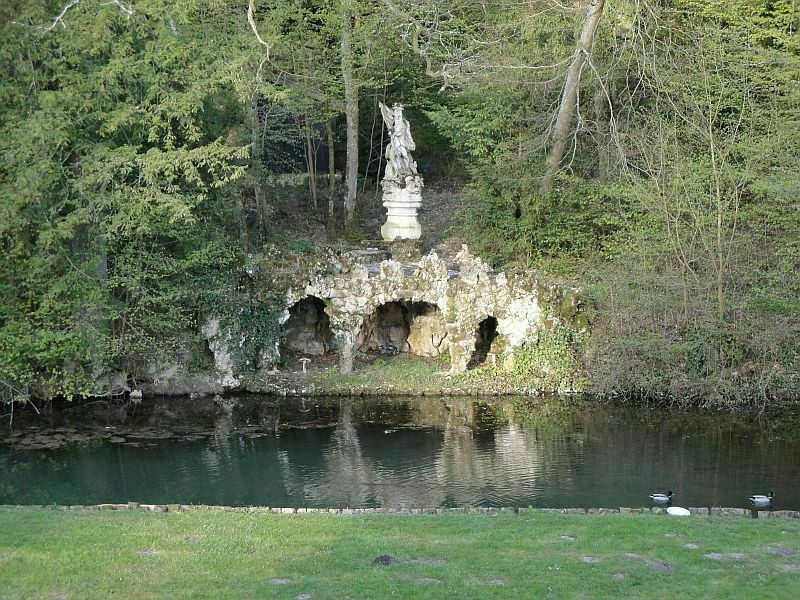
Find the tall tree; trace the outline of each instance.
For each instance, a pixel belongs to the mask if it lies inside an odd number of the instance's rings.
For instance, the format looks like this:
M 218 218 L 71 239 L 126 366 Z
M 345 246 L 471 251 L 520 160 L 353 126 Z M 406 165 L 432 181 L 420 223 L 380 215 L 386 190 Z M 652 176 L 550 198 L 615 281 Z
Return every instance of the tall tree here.
M 359 161 L 358 135 L 359 127 L 359 89 L 354 74 L 353 33 L 354 17 L 349 0 L 342 0 L 341 15 L 341 36 L 340 40 L 341 54 L 341 71 L 344 88 L 346 127 L 346 144 L 345 195 L 344 199 L 345 221 L 348 227 L 353 226 L 358 185 Z
M 202 14 L 186 8 L 186 12 L 143 0 L 130 13 L 113 4 L 70 2 L 54 17 L 39 6 L 15 6 L 1 25 L 2 80 L 0 110 L 0 192 L 4 199 L 0 212 L 0 246 L 5 257 L 0 266 L 0 387 L 4 396 L 17 398 L 96 393 L 98 378 L 114 369 L 131 372 L 173 350 L 195 320 L 202 294 L 216 289 L 207 275 L 235 255 L 235 233 L 220 223 L 235 222 L 227 195 L 243 172 L 247 150 L 241 109 L 226 102 L 232 88 L 226 61 L 204 38 Z
M 580 38 L 567 73 L 552 135 L 553 142 L 546 161 L 547 168 L 542 180 L 539 190 L 543 195 L 552 192 L 554 178 L 561 166 L 572 132 L 572 123 L 577 102 L 581 78 L 585 64 L 590 54 L 595 37 L 596 31 L 605 7 L 605 0 L 590 0 L 585 16 Z

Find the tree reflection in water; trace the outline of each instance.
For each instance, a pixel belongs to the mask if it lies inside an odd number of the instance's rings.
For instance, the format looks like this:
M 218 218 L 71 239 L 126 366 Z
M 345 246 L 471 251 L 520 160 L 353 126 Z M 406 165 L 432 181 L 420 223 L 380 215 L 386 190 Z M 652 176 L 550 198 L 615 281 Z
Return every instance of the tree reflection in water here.
M 322 450 L 323 464 L 317 480 L 310 480 L 285 452 L 281 461 L 286 491 L 289 495 L 302 498 L 312 505 L 415 507 L 514 504 L 519 497 L 535 497 L 541 473 L 558 473 L 557 482 L 562 489 L 572 485 L 572 469 L 548 468 L 548 464 L 563 466 L 563 448 L 547 448 L 551 440 L 531 430 L 524 430 L 514 423 L 499 423 L 497 418 L 489 418 L 490 423 L 480 423 L 484 405 L 471 399 L 418 399 L 409 402 L 410 418 L 402 426 L 417 428 L 431 428 L 434 440 L 433 452 L 414 457 L 414 449 L 405 448 L 398 441 L 403 433 L 390 429 L 382 430 L 383 440 L 374 439 L 381 433 L 373 428 L 358 427 L 367 419 L 355 417 L 357 406 L 352 403 L 343 403 L 330 444 Z M 369 438 L 368 450 L 364 450 L 360 434 Z
M 754 423 L 732 418 L 583 403 L 566 400 L 422 398 L 341 400 L 317 398 L 300 399 L 259 396 L 211 400 L 147 399 L 137 407 L 90 405 L 78 410 L 73 405 L 42 417 L 21 417 L 13 435 L 0 430 L 0 503 L 89 503 L 138 501 L 245 505 L 362 507 L 507 506 L 640 506 L 653 489 L 673 489 L 685 505 L 740 505 L 743 489 L 776 489 L 784 509 L 800 507 L 800 439 L 774 422 Z M 30 445 L 76 434 L 86 442 L 33 451 Z

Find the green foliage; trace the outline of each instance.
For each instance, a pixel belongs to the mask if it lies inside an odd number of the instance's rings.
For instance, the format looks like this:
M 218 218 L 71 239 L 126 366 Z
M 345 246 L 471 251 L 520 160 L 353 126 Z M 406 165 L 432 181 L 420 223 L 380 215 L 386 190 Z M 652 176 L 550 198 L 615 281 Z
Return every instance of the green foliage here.
M 469 244 L 495 265 L 546 266 L 551 272 L 572 272 L 577 261 L 602 253 L 612 235 L 622 230 L 634 212 L 629 191 L 606 175 L 612 170 L 607 110 L 596 78 L 589 76 L 583 94 L 590 99 L 581 113 L 583 127 L 576 133 L 574 153 L 555 193 L 543 196 L 537 192 L 543 172 L 547 141 L 560 91 L 560 81 L 566 60 L 572 55 L 583 15 L 566 11 L 539 11 L 521 5 L 497 11 L 493 32 L 505 42 L 481 53 L 482 67 L 472 77 L 459 82 L 458 93 L 428 110 L 430 118 L 453 144 L 472 179 L 471 202 L 458 223 Z M 603 20 L 592 58 L 602 72 L 603 61 L 618 61 L 625 42 L 610 35 L 612 21 Z M 628 18 L 624 8 L 618 18 Z
M 584 336 L 571 329 L 554 322 L 551 326 L 542 330 L 536 343 L 513 350 L 511 360 L 512 366 L 510 374 L 513 379 L 529 383 L 532 388 L 545 391 L 579 390 L 581 386 L 579 353 L 585 342 Z
M 11 8 L 12 18 L 2 21 L 0 89 L 0 196 L 0 247 L 6 259 L 0 265 L 0 377 L 2 398 L 86 395 L 98 392 L 93 381 L 109 370 L 131 372 L 174 351 L 187 329 L 193 328 L 204 302 L 230 288 L 230 275 L 225 273 L 238 253 L 237 242 L 221 224 L 231 220 L 227 187 L 243 174 L 247 150 L 230 127 L 222 130 L 204 117 L 203 108 L 215 107 L 218 119 L 237 122 L 218 102 L 232 87 L 224 55 L 218 55 L 199 35 L 196 7 L 164 7 L 160 2 L 138 2 L 129 18 L 110 3 L 100 7 L 91 3 L 76 4 L 64 15 L 64 26 L 46 32 L 33 24 L 53 18 L 42 6 Z
M 577 259 L 585 259 L 600 256 L 610 251 L 608 247 L 626 227 L 625 220 L 632 213 L 630 191 L 619 184 L 577 183 L 571 187 L 557 191 L 545 201 L 541 196 L 527 192 L 522 185 L 491 186 L 491 192 L 476 190 L 472 193 L 473 203 L 459 221 L 459 227 L 473 249 L 494 265 L 546 266 L 551 273 L 559 273 L 562 268 L 569 272 Z
M 747 305 L 731 305 L 732 319 L 720 321 L 699 302 L 689 304 L 686 313 L 683 309 L 683 293 L 681 279 L 662 273 L 644 273 L 648 266 L 626 261 L 618 270 L 603 270 L 604 283 L 614 291 L 599 301 L 599 307 L 588 349 L 588 370 L 592 375 L 591 385 L 594 391 L 637 398 L 663 399 L 668 398 L 684 403 L 730 407 L 796 397 L 800 387 L 797 375 L 797 337 L 800 332 L 796 317 L 757 312 Z
M 266 295 L 260 299 L 252 299 L 245 305 L 232 307 L 236 314 L 225 319 L 223 324 L 229 333 L 233 342 L 231 346 L 236 369 L 240 372 L 253 371 L 265 365 L 260 364 L 262 352 L 270 356 L 273 348 L 277 346 L 280 335 L 280 330 L 278 322 L 282 308 L 278 298 L 271 295 Z
M 449 367 L 451 363 L 451 357 L 449 353 L 445 352 L 434 357 L 434 360 L 443 367 Z
M 796 3 L 792 0 L 678 0 L 674 3 L 680 8 L 693 12 L 703 17 L 713 26 L 720 26 L 745 39 L 752 43 L 768 48 L 776 48 L 797 53 L 800 49 L 800 42 L 798 38 L 798 25 L 800 21 Z
M 293 253 L 301 254 L 313 250 L 315 247 L 313 243 L 302 240 L 298 240 L 293 242 L 288 245 L 288 250 Z
M 600 301 L 600 331 L 593 342 L 592 373 L 600 390 L 714 405 L 730 406 L 796 396 L 800 389 L 778 360 L 778 355 L 795 353 L 798 329 L 796 256 L 797 194 L 800 184 L 795 167 L 788 167 L 787 157 L 797 157 L 800 146 L 797 123 L 798 94 L 789 80 L 800 73 L 800 61 L 784 44 L 761 43 L 752 48 L 740 44 L 743 3 L 694 3 L 703 18 L 692 12 L 674 16 L 684 35 L 666 51 L 653 71 L 652 97 L 663 101 L 640 110 L 625 139 L 641 175 L 629 180 L 643 217 L 626 230 L 612 262 L 595 266 L 594 279 L 612 291 Z M 710 31 L 707 20 L 715 20 L 717 28 Z
M 271 221 L 294 216 L 308 221 L 306 197 L 276 202 L 269 172 L 303 168 L 311 174 L 327 128 L 342 112 L 340 40 L 343 10 L 352 11 L 355 76 L 360 93 L 361 154 L 374 158 L 386 143 L 376 101 L 407 101 L 426 182 L 465 172 L 470 181 L 469 201 L 455 232 L 491 263 L 580 277 L 596 293 L 598 327 L 588 346 L 594 384 L 602 391 L 738 402 L 749 395 L 764 398 L 797 396 L 797 343 L 800 320 L 798 161 L 800 154 L 798 13 L 794 0 L 680 0 L 658 3 L 621 3 L 605 10 L 581 80 L 572 138 L 553 194 L 538 194 L 563 83 L 584 20 L 581 11 L 555 4 L 542 12 L 539 3 L 485 4 L 404 0 L 391 3 L 256 0 L 255 24 L 268 49 L 255 39 L 242 6 L 223 2 L 137 0 L 130 15 L 115 2 L 85 1 L 72 5 L 54 22 L 64 3 L 9 1 L 0 6 L 0 324 L 0 399 L 91 395 L 99 378 L 115 371 L 135 374 L 179 351 L 210 311 L 227 312 L 233 332 L 244 341 L 237 362 L 249 369 L 276 339 L 274 301 L 238 281 L 243 263 L 260 264 L 262 281 L 283 269 L 264 248 L 269 240 L 294 253 L 311 253 L 313 244 Z M 571 334 L 555 328 L 519 355 L 514 377 L 554 389 L 570 385 Z M 473 381 L 507 376 L 491 366 L 465 376 Z M 370 235 L 351 227 L 343 237 L 353 245 Z M 361 170 L 371 180 L 381 163 L 374 159 Z M 341 126 L 332 149 L 340 166 Z
M 205 341 L 198 332 L 191 337 L 189 346 L 190 356 L 186 366 L 187 371 L 191 374 L 203 374 L 213 372 L 214 364 L 213 355 L 210 351 Z
M 458 225 L 471 246 L 494 265 L 519 265 L 559 275 L 579 276 L 597 298 L 599 329 L 589 341 L 591 376 L 597 390 L 731 405 L 754 399 L 793 397 L 800 391 L 776 357 L 797 350 L 799 281 L 797 276 L 798 180 L 796 165 L 800 153 L 797 37 L 798 13 L 792 1 L 768 2 L 683 0 L 647 8 L 635 3 L 604 13 L 581 86 L 568 158 L 554 192 L 544 197 L 537 193 L 562 77 L 547 82 L 548 68 L 573 52 L 578 23 L 565 15 L 545 17 L 508 10 L 505 23 L 517 22 L 519 35 L 480 54 L 485 71 L 459 82 L 454 95 L 430 110 L 431 118 L 457 149 L 472 178 L 471 201 Z

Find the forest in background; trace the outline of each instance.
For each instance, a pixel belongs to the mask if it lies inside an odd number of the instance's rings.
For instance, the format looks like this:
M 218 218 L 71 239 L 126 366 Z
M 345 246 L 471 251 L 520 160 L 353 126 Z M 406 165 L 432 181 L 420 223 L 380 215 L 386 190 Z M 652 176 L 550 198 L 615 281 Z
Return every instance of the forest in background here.
M 99 377 L 112 370 L 144 374 L 149 363 L 181 347 L 201 347 L 198 325 L 210 310 L 256 308 L 259 301 L 240 281 L 245 264 L 276 252 L 301 252 L 323 239 L 339 246 L 376 237 L 358 218 L 374 197 L 385 142 L 377 101 L 406 103 L 421 171 L 429 186 L 444 182 L 463 199 L 449 234 L 497 267 L 531 270 L 550 278 L 574 281 L 591 298 L 593 334 L 582 359 L 593 391 L 725 406 L 797 397 L 800 389 L 800 210 L 800 7 L 795 0 L 374 0 L 129 0 L 7 0 L 0 8 L 0 398 L 5 400 L 95 395 Z M 290 202 L 276 194 L 277 175 L 307 172 L 305 192 Z M 302 233 L 286 226 L 300 216 L 310 224 Z

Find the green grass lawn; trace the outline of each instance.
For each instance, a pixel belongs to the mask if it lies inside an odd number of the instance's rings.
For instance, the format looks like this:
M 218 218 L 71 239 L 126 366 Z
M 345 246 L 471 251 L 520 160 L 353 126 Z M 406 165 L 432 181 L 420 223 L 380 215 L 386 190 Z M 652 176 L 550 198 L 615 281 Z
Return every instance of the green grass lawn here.
M 338 373 L 338 367 L 331 367 L 325 372 L 313 377 L 313 383 L 326 390 L 333 391 L 345 390 L 355 387 L 418 390 L 434 387 L 448 387 L 453 385 L 448 375 L 449 361 L 441 358 L 427 358 L 404 354 L 395 356 L 378 358 L 371 364 L 358 364 L 351 375 L 342 375 Z
M 682 518 L 652 515 L 578 516 L 526 511 L 521 515 L 362 516 L 253 514 L 213 511 L 150 513 L 143 511 L 66 511 L 25 508 L 0 510 L 0 597 L 5 598 L 330 598 L 563 598 L 612 597 L 793 598 L 800 598 L 800 520 L 702 516 Z M 388 566 L 371 564 L 381 554 L 395 557 Z
M 320 392 L 328 394 L 357 395 L 361 392 L 404 394 L 416 395 L 422 392 L 433 395 L 447 392 L 468 395 L 477 391 L 484 393 L 522 393 L 530 386 L 525 382 L 516 382 L 496 369 L 488 366 L 484 366 L 464 373 L 449 374 L 449 357 L 441 356 L 433 358 L 416 356 L 407 354 L 381 357 L 370 364 L 357 364 L 351 375 L 340 375 L 336 366 L 328 367 L 324 372 L 316 372 L 310 375 L 307 382 Z

